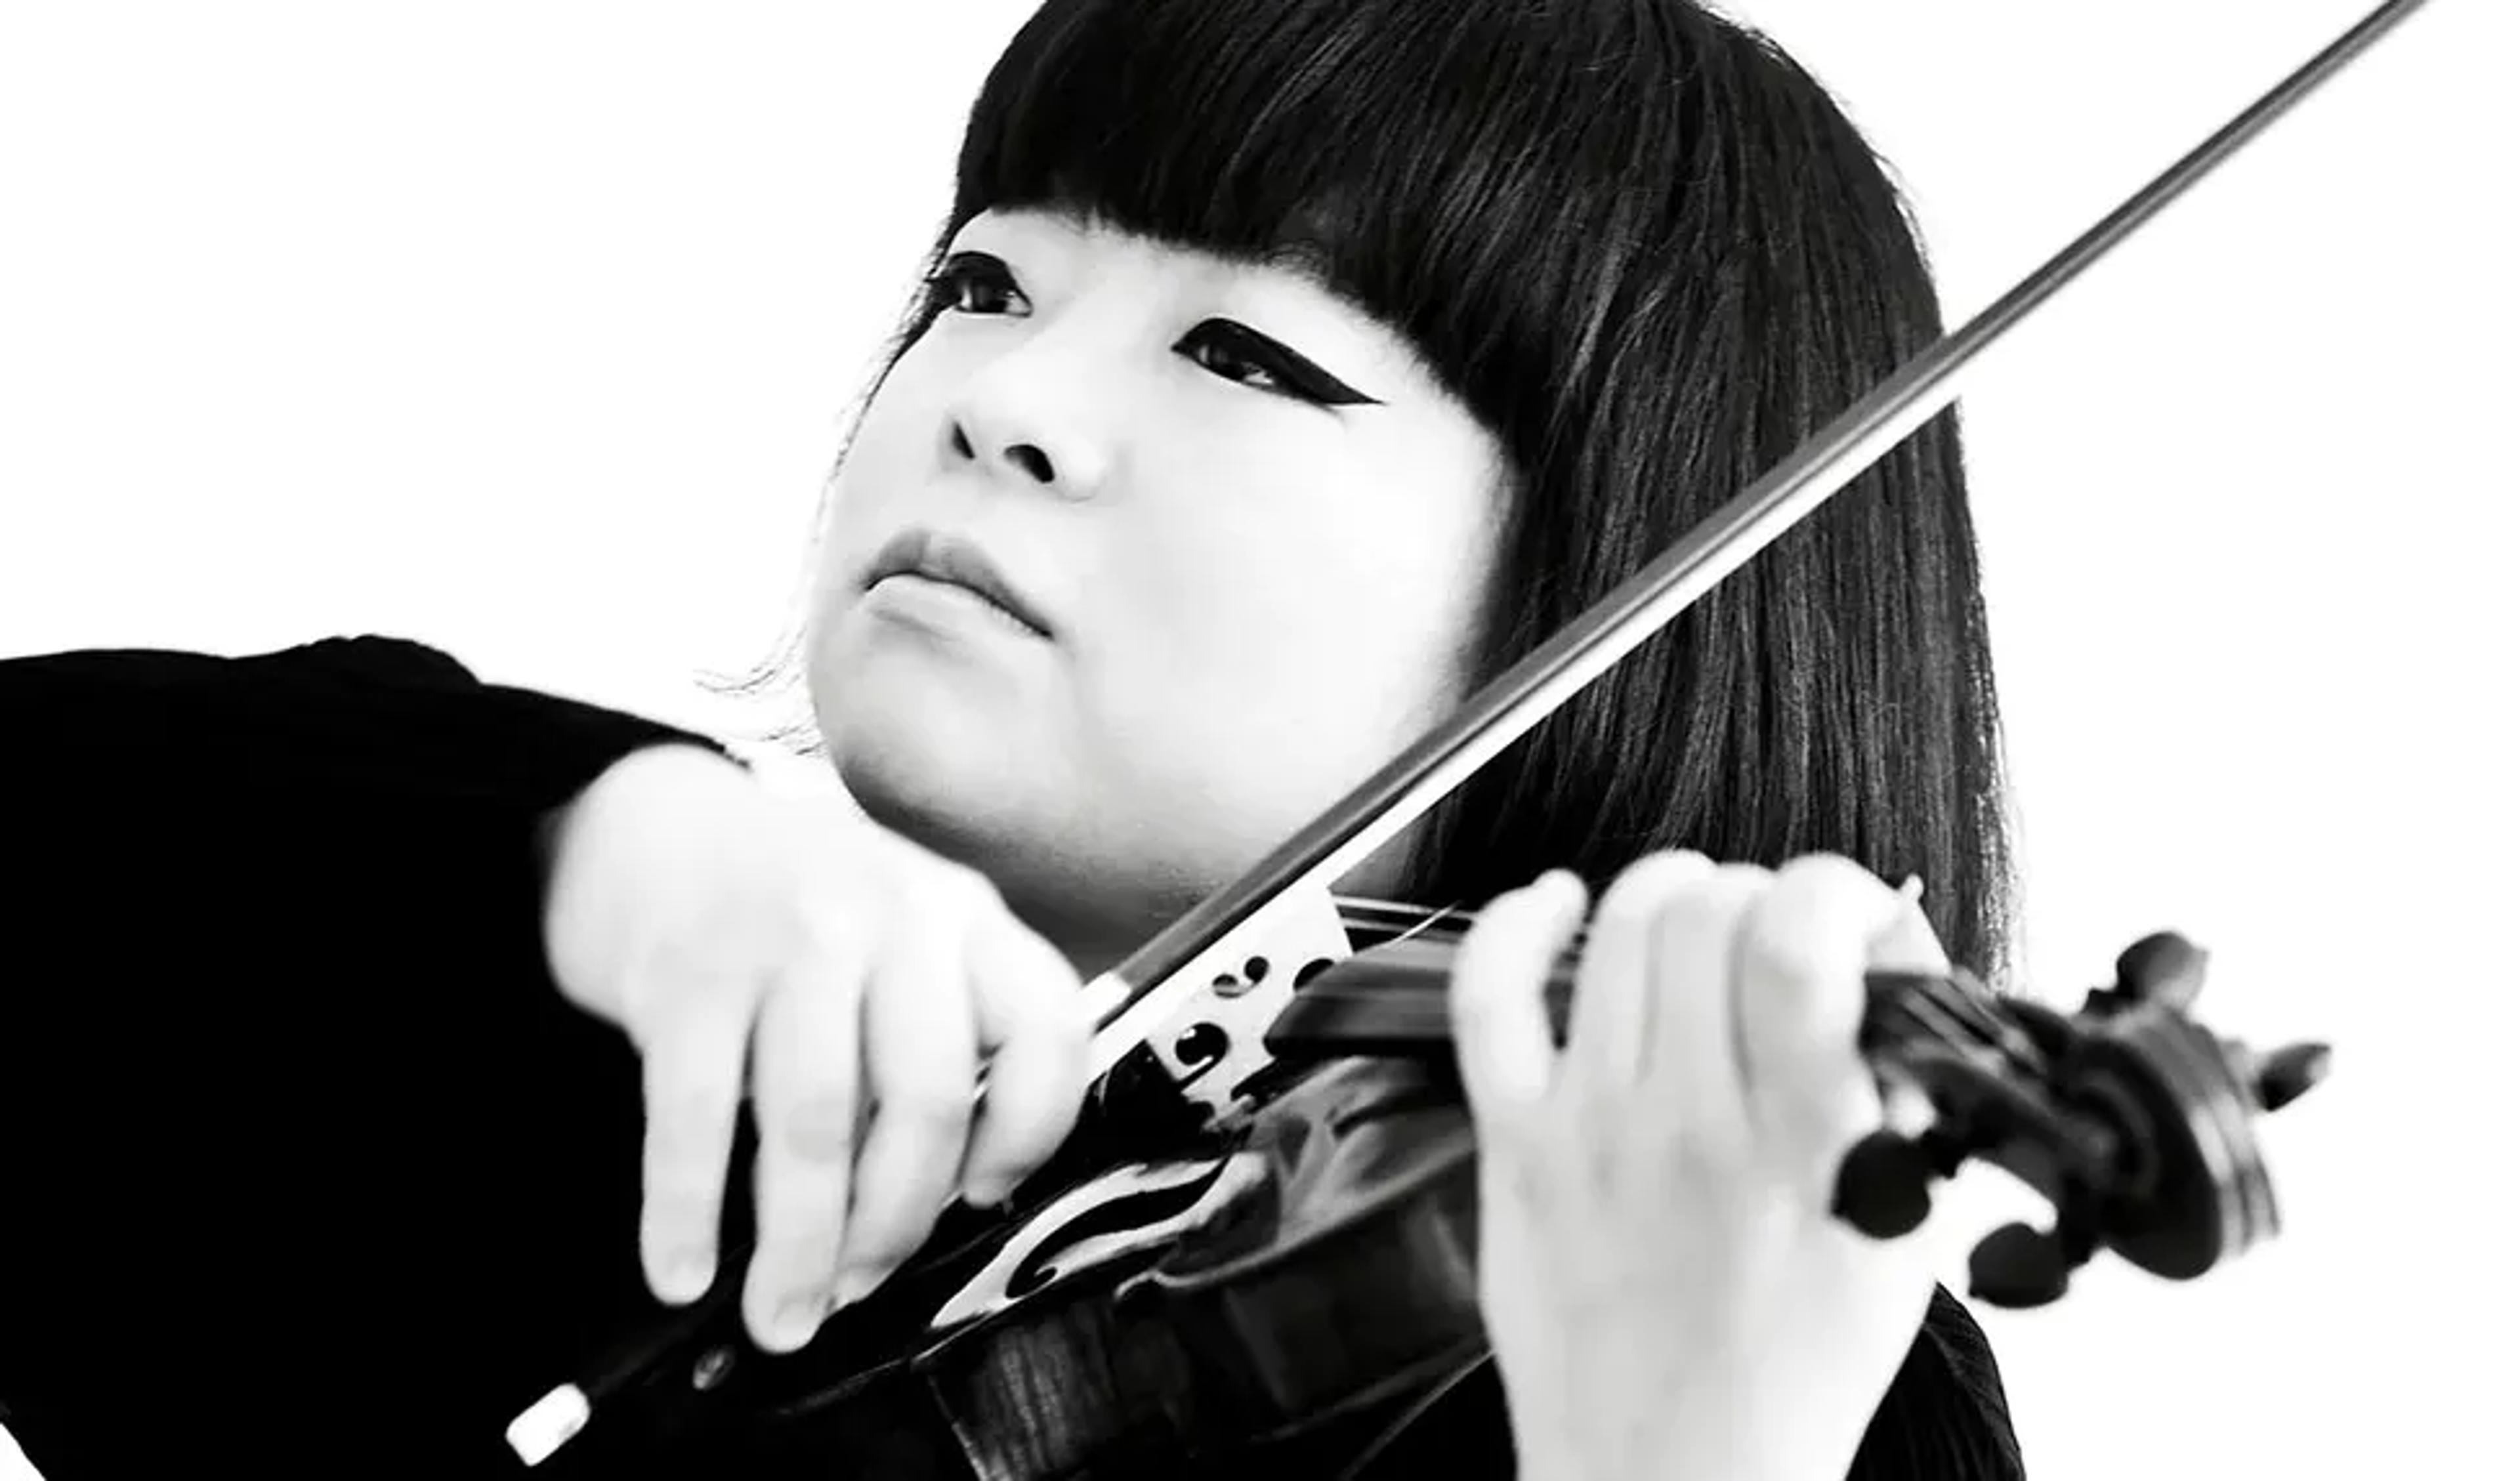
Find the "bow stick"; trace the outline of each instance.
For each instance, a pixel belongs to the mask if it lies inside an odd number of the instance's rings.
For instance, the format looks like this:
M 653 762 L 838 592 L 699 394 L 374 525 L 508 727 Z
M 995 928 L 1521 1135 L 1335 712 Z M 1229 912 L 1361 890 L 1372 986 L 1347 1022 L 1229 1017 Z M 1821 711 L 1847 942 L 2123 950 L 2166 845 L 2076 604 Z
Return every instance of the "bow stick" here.
M 1796 451 L 1623 584 L 1471 696 L 1460 709 L 1233 883 L 1208 897 L 1121 963 L 1087 983 L 1088 1005 L 1096 1016 L 1095 1070 L 1105 1072 L 1194 1001 L 1209 985 L 1187 967 L 1211 955 L 1277 901 L 1309 889 L 1320 894 L 1460 785 L 1484 765 L 1958 398 L 1963 372 L 2038 308 L 2426 2 L 2387 0 L 1956 332 L 1944 336 L 1809 438 Z

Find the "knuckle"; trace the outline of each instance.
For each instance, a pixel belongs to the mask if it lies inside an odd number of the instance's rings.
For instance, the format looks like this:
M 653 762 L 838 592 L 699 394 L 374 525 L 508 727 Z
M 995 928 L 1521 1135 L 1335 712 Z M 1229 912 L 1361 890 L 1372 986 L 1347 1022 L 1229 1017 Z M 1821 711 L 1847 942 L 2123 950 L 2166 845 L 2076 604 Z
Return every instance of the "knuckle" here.
M 1766 868 L 1744 864 L 1724 864 L 1712 866 L 1688 888 L 1674 890 L 1656 902 L 1656 915 L 1666 920 L 1677 919 L 1688 921 L 1733 920 L 1770 886 L 1773 875 Z
M 1778 867 L 1775 873 L 1778 879 L 1866 880 L 1873 878 L 1872 873 L 1849 856 L 1831 851 L 1816 851 L 1793 856 Z
M 1535 883 L 1497 897 L 1476 915 L 1467 935 L 1483 944 L 1492 943 L 1501 937 L 1517 939 L 1539 929 L 1549 917 L 1551 903 L 1546 889 Z
M 744 931 L 721 912 L 714 911 L 657 927 L 644 948 L 633 974 L 652 998 L 660 993 L 681 999 L 695 993 L 733 997 L 745 975 L 744 966 L 757 953 L 758 934 Z
M 936 1139 L 957 1134 L 970 1119 L 972 1087 L 923 1076 L 887 1089 L 877 1110 L 880 1116 L 916 1134 Z
M 1807 902 L 1799 893 L 1771 892 L 1754 902 L 1742 914 L 1737 926 L 1737 942 L 1747 952 L 1767 961 L 1791 961 L 1807 954 L 1804 936 L 1811 922 Z
M 1777 872 L 1772 886 L 1750 901 L 1739 924 L 1741 947 L 1765 961 L 1789 968 L 1809 968 L 1837 957 L 1851 926 L 1868 926 L 1874 913 L 1864 902 L 1887 891 L 1867 870 L 1842 856 L 1822 854 L 1799 857 Z
M 789 964 L 810 962 L 837 965 L 855 965 L 871 954 L 871 931 L 855 910 L 799 908 L 780 939 L 781 958 Z M 810 973 L 805 980 L 816 983 L 848 979 L 842 974 Z
M 1662 850 L 1642 856 L 1623 869 L 1604 891 L 1597 911 L 1598 919 L 1617 924 L 1634 924 L 1652 918 L 1669 901 L 1688 892 L 1715 873 L 1717 868 L 1702 854 L 1684 850 Z
M 657 1245 L 676 1248 L 703 1239 L 715 1230 L 716 1202 L 687 1189 L 657 1190 L 649 1200 L 645 1225 L 649 1239 Z
M 1676 875 L 1684 877 L 1695 877 L 1707 875 L 1721 867 L 1707 854 L 1693 849 L 1667 847 L 1652 850 L 1630 862 L 1619 874 L 1618 879 L 1649 879 L 1658 875 Z
M 649 1145 L 655 1160 L 665 1163 L 686 1163 L 711 1156 L 728 1129 L 722 1097 L 713 1088 L 662 1093 L 652 1099 L 648 1131 Z
M 1774 887 L 1769 893 L 1772 908 L 1808 910 L 1833 902 L 1885 892 L 1887 888 L 1869 871 L 1846 856 L 1830 853 L 1814 853 L 1794 857 L 1774 872 Z
M 1552 927 L 1552 904 L 1548 891 L 1535 884 L 1504 895 L 1483 906 L 1473 918 L 1455 954 L 1454 982 L 1484 981 L 1496 974 L 1499 965 L 1536 946 L 1538 939 Z
M 771 1115 L 777 1146 L 787 1155 L 817 1166 L 846 1164 L 854 1145 L 857 1115 L 852 1100 L 834 1095 L 817 1095 L 780 1105 Z

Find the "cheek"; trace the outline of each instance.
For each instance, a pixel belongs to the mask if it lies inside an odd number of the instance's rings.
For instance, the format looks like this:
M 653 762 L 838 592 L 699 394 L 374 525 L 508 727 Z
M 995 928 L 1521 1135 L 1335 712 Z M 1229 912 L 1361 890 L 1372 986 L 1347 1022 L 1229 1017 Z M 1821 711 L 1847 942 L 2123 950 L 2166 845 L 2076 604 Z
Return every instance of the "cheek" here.
M 912 359 L 906 356 L 860 418 L 830 486 L 818 535 L 817 608 L 819 612 L 836 598 L 835 583 L 873 558 L 879 543 L 903 523 L 902 506 L 916 496 L 935 464 L 931 429 L 941 426 L 941 404 L 923 395 Z
M 1323 458 L 1306 467 L 1243 468 L 1233 489 L 1209 488 L 1216 500 L 1197 519 L 1148 521 L 1102 585 L 1111 602 L 1090 675 L 1104 692 L 1097 700 L 1122 740 L 1163 734 L 1212 750 L 1218 769 L 1252 773 L 1233 785 L 1286 792 L 1315 809 L 1421 735 L 1460 697 L 1463 655 L 1480 604 L 1490 544 L 1483 500 L 1467 505 L 1463 486 L 1443 480 L 1418 489 L 1382 480 L 1380 467 Z

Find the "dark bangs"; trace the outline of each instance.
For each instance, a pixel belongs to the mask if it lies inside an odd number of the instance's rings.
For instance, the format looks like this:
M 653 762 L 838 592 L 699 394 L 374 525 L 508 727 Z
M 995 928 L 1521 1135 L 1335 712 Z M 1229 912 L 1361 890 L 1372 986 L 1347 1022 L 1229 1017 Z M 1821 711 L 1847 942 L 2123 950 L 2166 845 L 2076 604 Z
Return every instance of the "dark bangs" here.
M 1598 104 L 1672 89 L 1651 34 L 1663 6 L 1623 0 L 1492 4 L 1463 0 L 1050 0 L 1013 39 L 969 114 L 949 235 L 985 208 L 1052 207 L 1221 257 L 1296 267 L 1413 340 L 1438 378 L 1522 456 L 1537 450 L 1517 431 L 1548 374 L 1596 357 L 1631 255 L 1669 227 L 1668 190 L 1636 188 L 1681 166 L 1669 121 Z M 1579 403 L 1579 387 L 1564 383 L 1554 400 Z
M 1517 484 L 1480 650 L 1484 680 L 1567 623 L 1764 472 L 1942 332 L 1937 299 L 1904 204 L 1867 144 L 1822 87 L 1765 39 L 1683 0 L 1048 0 L 1000 58 L 969 116 L 947 241 L 984 208 L 1049 207 L 1228 258 L 1297 265 L 1411 341 L 1436 377 L 1500 439 Z M 1478 902 L 1561 865 L 1599 886 L 1643 851 L 1678 846 L 1772 867 L 1806 852 L 1841 852 L 1889 879 L 1921 875 L 1934 925 L 1955 960 L 2000 977 L 2008 951 L 2011 883 L 1991 662 L 1955 416 L 1946 412 L 1489 766 L 1432 814 L 1410 888 L 1424 903 Z M 924 330 L 928 309 L 914 308 L 903 346 Z

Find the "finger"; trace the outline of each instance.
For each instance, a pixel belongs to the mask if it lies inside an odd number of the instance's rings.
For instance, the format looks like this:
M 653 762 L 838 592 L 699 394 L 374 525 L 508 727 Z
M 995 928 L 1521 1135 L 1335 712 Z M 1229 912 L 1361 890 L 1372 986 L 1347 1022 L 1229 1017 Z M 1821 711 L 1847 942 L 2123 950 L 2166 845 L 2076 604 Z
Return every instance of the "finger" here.
M 855 1176 L 856 1200 L 834 1297 L 842 1305 L 864 1294 L 917 1251 L 953 1193 L 970 1127 L 978 1065 L 966 962 L 957 927 L 936 920 L 917 920 L 892 932 L 868 985 L 864 1013 L 867 1070 L 873 1107 Z
M 1680 1129 L 1701 1155 L 1729 1165 L 1747 1157 L 1755 1144 L 1738 1044 L 1734 986 L 1739 927 L 1751 902 L 1770 885 L 1770 872 L 1754 866 L 1727 864 L 1671 892 L 1654 921 L 1652 987 L 1655 1009 L 1648 1054 L 1648 1078 L 1664 1123 Z
M 1930 1131 L 1936 1122 L 1937 1111 L 1929 1093 L 1912 1079 L 1900 1076 L 1877 1080 L 1883 1110 L 1883 1123 L 1887 1129 L 1904 1138 L 1912 1140 Z
M 697 1299 L 714 1282 L 723 1201 L 742 1097 L 754 996 L 749 993 L 684 993 L 673 1000 L 689 1007 L 657 1017 L 641 1045 L 645 1111 L 640 1245 L 645 1275 L 658 1299 L 677 1306 Z
M 1868 965 L 1877 969 L 1941 972 L 1950 969 L 1950 961 L 1921 905 L 1913 882 L 1897 892 L 1897 903 L 1890 908 L 1890 919 L 1873 936 L 1869 944 Z
M 1549 972 L 1582 924 L 1588 900 L 1582 879 L 1568 871 L 1552 871 L 1530 885 L 1500 896 L 1479 913 L 1455 953 L 1448 998 L 1456 1057 L 1473 1114 L 1482 1125 L 1506 1125 L 1550 1092 L 1556 1053 L 1544 995 Z
M 1864 977 L 1876 940 L 1911 906 L 1864 868 L 1838 855 L 1816 855 L 1794 860 L 1778 871 L 1774 886 L 1751 906 L 1743 922 L 1736 987 L 1749 1100 L 1762 1142 L 1822 1207 L 1832 1198 L 1838 1164 L 1856 1141 L 1884 1125 L 1885 1111 L 1875 1076 L 1860 1055 L 1859 1039 L 1868 1000 Z
M 1655 923 L 1663 904 L 1678 890 L 1711 874 L 1714 867 L 1705 856 L 1691 852 L 1670 851 L 1651 854 L 1630 865 L 1609 884 L 1593 916 L 1578 966 L 1566 1048 L 1567 1063 L 1590 1084 L 1608 1090 L 1634 1085 L 1643 1073 L 1656 995 L 1651 970 Z
M 987 1056 L 987 1085 L 960 1179 L 964 1198 L 979 1207 L 998 1203 L 1056 1151 L 1073 1128 L 1091 1079 L 1091 1023 L 1075 969 L 1053 946 L 1009 916 L 988 919 L 970 940 L 968 961 L 977 1044 Z
M 755 1341 L 768 1351 L 788 1352 L 808 1341 L 828 1312 L 829 1298 L 848 1222 L 859 1111 L 861 968 L 850 959 L 816 953 L 789 964 L 767 998 L 754 1039 L 755 1112 L 759 1133 L 755 1156 L 756 1250 L 744 1296 L 744 1313 Z

